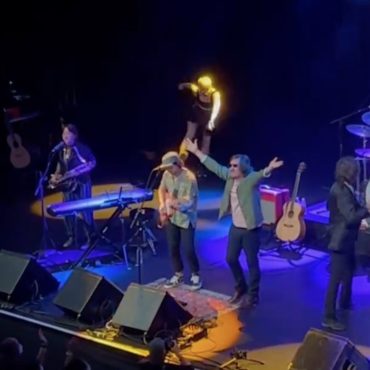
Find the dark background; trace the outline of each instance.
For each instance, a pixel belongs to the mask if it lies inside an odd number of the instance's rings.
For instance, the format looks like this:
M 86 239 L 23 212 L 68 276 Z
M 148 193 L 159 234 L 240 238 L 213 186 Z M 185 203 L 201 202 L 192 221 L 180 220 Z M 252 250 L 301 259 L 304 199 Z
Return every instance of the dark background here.
M 285 159 L 286 165 L 272 180 L 277 185 L 291 185 L 298 163 L 303 159 L 309 166 L 302 182 L 302 192 L 308 199 L 323 196 L 332 179 L 334 164 L 338 156 L 338 126 L 328 124 L 333 119 L 370 104 L 370 1 L 361 0 L 229 1 L 141 1 L 128 2 L 54 2 L 44 6 L 21 2 L 3 6 L 1 28 L 1 78 L 2 106 L 6 105 L 7 83 L 10 79 L 32 96 L 33 103 L 42 114 L 37 118 L 13 125 L 33 155 L 33 165 L 24 171 L 14 170 L 9 162 L 9 149 L 5 141 L 7 130 L 1 125 L 1 174 L 4 199 L 12 199 L 26 193 L 32 195 L 37 169 L 43 168 L 48 150 L 60 140 L 60 115 L 80 126 L 81 139 L 92 147 L 98 160 L 93 182 L 144 179 L 148 169 L 159 163 L 160 156 L 169 149 L 176 149 L 185 131 L 189 99 L 176 89 L 179 82 L 196 79 L 200 73 L 210 73 L 223 95 L 222 117 L 212 144 L 213 156 L 225 162 L 231 154 L 241 152 L 249 154 L 256 167 L 263 167 L 275 155 Z M 345 153 L 352 155 L 354 148 L 361 146 L 361 140 L 344 131 Z M 156 151 L 157 157 L 151 163 L 146 160 L 141 150 Z M 361 123 L 359 114 L 348 123 Z

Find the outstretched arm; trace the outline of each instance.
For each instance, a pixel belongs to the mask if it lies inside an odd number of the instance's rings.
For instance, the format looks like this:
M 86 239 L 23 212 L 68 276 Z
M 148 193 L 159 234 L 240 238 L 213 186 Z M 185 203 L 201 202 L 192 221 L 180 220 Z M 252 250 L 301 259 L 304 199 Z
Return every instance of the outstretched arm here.
M 213 100 L 212 111 L 211 115 L 207 128 L 211 131 L 215 129 L 215 120 L 217 117 L 219 113 L 221 106 L 221 96 L 220 92 L 216 91 L 213 95 Z
M 221 165 L 216 161 L 207 155 L 202 152 L 198 147 L 197 140 L 191 141 L 190 139 L 186 138 L 184 141 L 185 149 L 197 156 L 207 169 L 216 174 L 216 175 L 224 180 L 227 180 L 229 172 L 227 167 Z
M 179 90 L 190 89 L 194 94 L 198 92 L 198 86 L 192 83 L 186 82 L 178 84 L 178 88 Z
M 284 163 L 284 161 L 280 160 L 276 157 L 275 156 L 270 162 L 268 166 L 261 170 L 253 173 L 252 175 L 251 173 L 252 178 L 251 179 L 254 183 L 255 185 L 264 178 L 269 177 L 271 176 L 272 172 L 276 169 L 281 167 Z

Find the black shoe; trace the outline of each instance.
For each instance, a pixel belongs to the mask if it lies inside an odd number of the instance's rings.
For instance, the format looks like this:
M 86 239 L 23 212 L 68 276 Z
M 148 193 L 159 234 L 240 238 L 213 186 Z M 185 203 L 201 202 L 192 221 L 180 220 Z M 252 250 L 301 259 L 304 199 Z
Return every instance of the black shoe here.
M 232 297 L 228 300 L 229 303 L 234 304 L 239 304 L 242 300 L 246 298 L 246 292 L 240 291 L 236 291 Z
M 247 296 L 244 301 L 242 305 L 243 308 L 252 308 L 257 306 L 259 302 L 259 300 L 258 296 Z
M 322 325 L 324 328 L 328 328 L 334 331 L 343 331 L 347 328 L 346 327 L 343 323 L 340 322 L 336 319 L 324 318 L 322 322 Z
M 69 237 L 65 243 L 63 244 L 63 248 L 67 248 L 74 247 L 76 243 L 75 242 L 74 238 L 73 237 Z

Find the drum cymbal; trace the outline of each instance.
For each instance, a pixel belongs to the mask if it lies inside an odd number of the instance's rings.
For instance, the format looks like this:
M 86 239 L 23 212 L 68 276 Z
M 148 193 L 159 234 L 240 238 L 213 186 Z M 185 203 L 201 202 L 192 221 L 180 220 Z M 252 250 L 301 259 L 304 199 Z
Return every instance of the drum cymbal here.
M 362 114 L 361 118 L 362 120 L 366 125 L 370 125 L 370 112 L 364 112 L 366 113 Z
M 355 150 L 356 154 L 362 157 L 369 158 L 370 158 L 370 149 L 366 148 L 360 148 Z
M 370 127 L 365 125 L 357 124 L 352 124 L 347 126 L 346 127 L 347 131 L 359 137 L 364 138 L 370 138 Z

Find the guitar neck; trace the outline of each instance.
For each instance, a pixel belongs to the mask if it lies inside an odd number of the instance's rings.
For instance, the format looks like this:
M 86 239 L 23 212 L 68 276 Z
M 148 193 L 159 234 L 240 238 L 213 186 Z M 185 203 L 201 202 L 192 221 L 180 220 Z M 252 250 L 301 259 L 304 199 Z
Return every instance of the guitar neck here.
M 297 197 L 298 193 L 299 185 L 301 176 L 301 172 L 297 172 L 296 175 L 295 181 L 291 198 L 290 207 L 292 209 L 293 209 L 293 205 Z
M 90 164 L 89 162 L 80 165 L 74 168 L 69 171 L 64 175 L 66 178 L 69 177 L 73 177 L 78 176 L 85 173 L 89 172 L 92 168 L 91 162 Z

